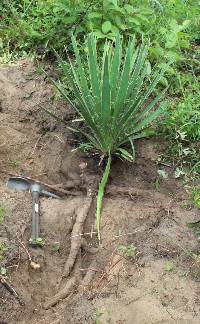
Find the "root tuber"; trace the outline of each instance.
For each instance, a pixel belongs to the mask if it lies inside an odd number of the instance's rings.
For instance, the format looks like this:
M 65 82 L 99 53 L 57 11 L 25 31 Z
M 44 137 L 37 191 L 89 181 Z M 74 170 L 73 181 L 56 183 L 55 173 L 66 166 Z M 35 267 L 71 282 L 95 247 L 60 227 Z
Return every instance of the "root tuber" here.
M 64 269 L 62 276 L 62 278 L 67 278 L 69 275 L 73 267 L 82 244 L 82 239 L 80 235 L 81 234 L 83 230 L 83 226 L 89 210 L 92 202 L 92 198 L 86 198 L 86 202 L 84 206 L 80 209 L 77 212 L 76 222 L 75 223 L 72 231 L 71 238 L 71 247 L 69 256 L 65 264 Z
M 95 260 L 93 260 L 89 267 L 89 268 L 83 279 L 81 284 L 81 288 L 84 290 L 86 290 L 90 284 L 96 272 L 97 265 L 97 261 Z
M 77 284 L 77 278 L 75 277 L 73 277 L 69 279 L 63 289 L 62 289 L 55 295 L 44 303 L 43 306 L 44 309 L 48 309 L 53 306 L 55 305 L 61 300 L 65 298 L 71 293 L 72 293 L 75 288 Z

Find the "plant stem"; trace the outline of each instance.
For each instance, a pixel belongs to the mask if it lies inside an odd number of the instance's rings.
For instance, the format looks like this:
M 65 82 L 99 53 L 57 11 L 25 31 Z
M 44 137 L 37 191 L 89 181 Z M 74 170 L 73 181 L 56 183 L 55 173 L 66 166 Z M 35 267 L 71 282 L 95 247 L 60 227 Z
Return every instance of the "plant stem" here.
M 101 238 L 100 228 L 101 222 L 101 213 L 103 197 L 105 189 L 108 179 L 110 173 L 111 161 L 111 155 L 109 154 L 107 162 L 106 167 L 101 180 L 99 186 L 97 197 L 97 202 L 96 217 L 97 229 L 98 237 L 99 242 Z

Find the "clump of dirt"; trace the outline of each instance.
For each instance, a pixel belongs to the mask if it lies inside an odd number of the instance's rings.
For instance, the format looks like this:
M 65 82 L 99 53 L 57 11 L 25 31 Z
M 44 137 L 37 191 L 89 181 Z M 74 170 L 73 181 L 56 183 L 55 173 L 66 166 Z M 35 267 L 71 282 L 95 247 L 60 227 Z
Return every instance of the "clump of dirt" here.
M 137 153 L 137 162 L 132 166 L 117 160 L 113 163 L 111 176 L 103 204 L 102 219 L 102 244 L 98 246 L 95 227 L 95 198 L 93 198 L 83 229 L 79 226 L 78 240 L 73 239 L 77 236 L 72 233 L 78 217 L 89 201 L 86 195 L 94 191 L 102 170 L 94 165 L 94 160 L 83 155 L 72 155 L 71 150 L 72 133 L 42 112 L 38 105 L 49 106 L 61 116 L 71 118 L 66 116 L 67 107 L 57 95 L 54 88 L 37 71 L 32 62 L 21 61 L 13 65 L 0 67 L 0 100 L 1 104 L 0 117 L 1 124 L 0 133 L 0 204 L 2 211 L 0 233 L 0 245 L 5 246 L 0 255 L 0 267 L 7 270 L 6 277 L 2 276 L 17 294 L 18 298 L 1 283 L 0 288 L 0 323 L 38 324 L 63 323 L 83 324 L 110 323 L 114 324 L 193 323 L 200 323 L 199 306 L 199 273 L 198 244 L 194 235 L 186 225 L 199 217 L 197 209 L 187 210 L 180 206 L 187 196 L 181 182 L 173 178 L 168 168 L 169 177 L 160 181 L 160 188 L 155 189 L 155 182 L 157 178 L 157 164 L 158 146 L 165 146 L 159 139 L 141 140 L 136 143 Z M 6 188 L 6 182 L 10 174 L 27 176 L 69 191 L 75 183 L 77 196 L 67 195 L 62 200 L 44 197 L 40 199 L 41 236 L 45 246 L 34 249 L 29 246 L 31 219 L 31 196 L 29 192 L 16 192 Z M 79 242 L 82 236 L 81 242 L 67 282 L 76 281 L 71 291 L 55 303 L 49 303 L 60 290 L 63 284 L 63 272 L 73 244 Z M 36 267 L 31 267 L 31 262 L 35 262 Z M 95 186 L 88 189 L 96 180 Z

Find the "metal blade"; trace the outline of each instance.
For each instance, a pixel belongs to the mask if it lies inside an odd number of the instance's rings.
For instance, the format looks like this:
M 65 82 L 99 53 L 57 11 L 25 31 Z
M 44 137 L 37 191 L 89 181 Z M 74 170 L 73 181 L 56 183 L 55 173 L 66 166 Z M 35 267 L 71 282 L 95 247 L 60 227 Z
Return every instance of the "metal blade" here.
M 21 177 L 10 177 L 7 183 L 7 187 L 11 189 L 14 189 L 20 191 L 26 191 L 30 189 L 31 185 L 27 180 Z

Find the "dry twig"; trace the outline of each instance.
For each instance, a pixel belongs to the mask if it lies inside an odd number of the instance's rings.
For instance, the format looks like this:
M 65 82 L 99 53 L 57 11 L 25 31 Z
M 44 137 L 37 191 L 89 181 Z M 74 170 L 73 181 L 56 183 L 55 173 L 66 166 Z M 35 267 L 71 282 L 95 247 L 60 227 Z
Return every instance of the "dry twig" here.
M 7 282 L 5 278 L 2 277 L 4 276 L 0 276 L 0 281 L 3 286 L 9 291 L 11 295 L 13 295 L 20 305 L 23 306 L 25 305 L 24 301 L 20 298 L 18 294 L 12 286 Z

